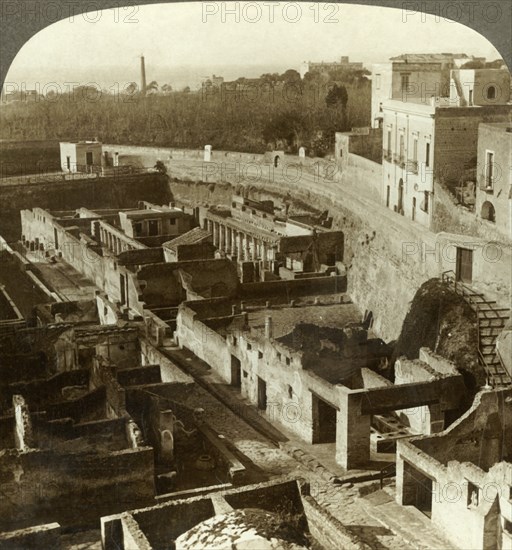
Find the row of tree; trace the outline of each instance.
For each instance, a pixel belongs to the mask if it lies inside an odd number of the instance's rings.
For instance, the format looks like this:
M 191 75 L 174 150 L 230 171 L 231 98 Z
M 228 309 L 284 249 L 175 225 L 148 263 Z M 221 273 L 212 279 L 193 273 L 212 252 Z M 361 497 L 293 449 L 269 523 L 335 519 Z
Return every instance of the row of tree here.
M 136 88 L 123 90 L 117 94 L 85 88 L 30 102 L 15 102 L 0 108 L 0 138 L 6 140 L 54 140 L 89 139 L 94 136 L 106 142 L 190 148 L 200 148 L 209 143 L 216 149 L 233 150 L 260 153 L 270 148 L 282 148 L 294 153 L 303 145 L 311 155 L 323 156 L 333 149 L 335 131 L 346 131 L 352 127 L 368 125 L 370 120 L 370 83 L 360 71 L 338 74 L 335 78 L 324 75 L 307 75 L 302 81 L 296 71 L 291 70 L 279 75 L 264 74 L 258 79 L 239 79 L 211 90 L 183 91 L 160 94 L 141 94 Z M 149 84 L 146 91 L 159 89 L 157 82 Z

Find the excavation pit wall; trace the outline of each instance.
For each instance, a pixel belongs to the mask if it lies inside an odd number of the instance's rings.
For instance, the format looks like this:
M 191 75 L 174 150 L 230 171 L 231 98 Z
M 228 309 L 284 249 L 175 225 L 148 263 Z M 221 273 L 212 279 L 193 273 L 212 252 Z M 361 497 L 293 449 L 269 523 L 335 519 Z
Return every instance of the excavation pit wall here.
M 127 163 L 135 161 L 144 166 L 152 166 L 158 160 L 162 160 L 173 178 L 182 178 L 190 181 L 172 181 L 170 185 L 175 201 L 187 204 L 230 204 L 232 194 L 238 192 L 260 200 L 271 199 L 295 203 L 302 211 L 313 208 L 320 212 L 328 210 L 333 219 L 332 229 L 343 231 L 345 238 L 344 263 L 347 267 L 348 292 L 360 309 L 373 312 L 375 332 L 386 341 L 396 339 L 400 332 L 405 315 L 417 289 L 426 281 L 450 270 L 455 271 L 456 247 L 473 249 L 473 284 L 475 288 L 500 303 L 509 304 L 512 257 L 510 248 L 484 239 L 446 233 L 433 234 L 425 227 L 399 216 L 378 202 L 375 175 L 370 176 L 369 189 L 364 188 L 358 194 L 349 172 L 340 178 L 332 177 L 331 163 L 325 163 L 320 159 L 307 159 L 299 177 L 291 177 L 298 172 L 299 158 L 287 154 L 283 159 L 283 166 L 293 164 L 284 176 L 277 170 L 268 178 L 268 165 L 262 156 L 237 153 L 214 152 L 212 162 L 202 162 L 202 151 L 179 151 L 161 148 L 109 145 L 113 149 L 117 150 Z M 260 165 L 262 176 L 254 178 L 247 171 L 251 164 Z M 365 181 L 359 181 L 360 186 L 366 186 Z
M 95 455 L 87 454 L 63 454 L 49 450 L 30 450 L 23 452 L 16 450 L 6 450 L 0 456 L 0 479 L 3 497 L 0 501 L 0 530 L 7 531 L 23 528 L 31 525 L 56 521 L 63 526 L 96 526 L 100 516 L 151 503 L 154 495 L 153 449 L 149 448 L 139 448 Z
M 499 528 L 507 522 L 512 522 L 512 512 L 510 506 L 510 489 L 512 470 L 510 459 L 512 450 L 510 433 L 512 426 L 512 409 L 509 402 L 511 390 L 484 391 L 477 395 L 470 410 L 444 432 L 430 436 L 419 437 L 397 443 L 397 484 L 396 499 L 399 504 L 421 508 L 428 502 L 432 521 L 456 547 L 471 550 L 483 548 L 510 548 L 512 543 L 511 531 Z M 431 489 L 426 502 L 424 493 L 427 486 Z M 466 528 L 460 530 L 461 521 Z
M 148 508 L 102 518 L 102 542 L 105 550 L 114 550 L 120 548 L 131 548 L 139 550 L 145 550 L 149 548 L 174 548 L 174 541 L 181 535 L 200 523 L 223 512 L 220 510 L 256 508 L 283 515 L 275 515 L 284 522 L 296 521 L 324 548 L 329 549 L 345 548 L 349 550 L 369 550 L 362 542 L 328 512 L 324 510 L 310 494 L 309 485 L 299 480 L 291 480 L 283 481 L 279 479 L 273 481 L 220 491 L 209 495 L 171 501 Z
M 436 234 L 365 197 L 368 193 L 356 193 L 354 185 L 330 177 L 327 169 L 316 177 L 314 159 L 308 159 L 301 178 L 262 178 L 241 177 L 212 164 L 220 159 L 229 167 L 229 163 L 255 163 L 265 167 L 260 156 L 235 153 L 214 152 L 213 163 L 202 163 L 202 151 L 183 152 L 164 148 L 106 145 L 105 150 L 118 151 L 124 163 L 154 166 L 156 160 L 163 160 L 173 180 L 151 174 L 147 176 L 149 184 L 137 185 L 139 176 L 126 180 L 119 178 L 109 187 L 108 178 L 81 182 L 67 182 L 2 189 L 2 203 L 7 217 L 4 225 L 9 236 L 19 238 L 19 209 L 40 205 L 50 208 L 66 208 L 101 205 L 132 206 L 135 198 L 164 204 L 172 200 L 189 205 L 230 204 L 233 193 L 243 193 L 255 198 L 291 202 L 302 210 L 328 211 L 333 218 L 333 229 L 343 231 L 345 238 L 344 263 L 347 267 L 349 293 L 360 309 L 373 312 L 375 332 L 386 341 L 396 339 L 413 296 L 422 283 L 449 270 L 455 270 L 455 246 L 473 249 L 473 286 L 491 299 L 509 306 L 512 257 L 510 247 L 495 245 L 483 239 L 445 233 Z M 286 155 L 283 164 L 298 163 L 299 158 Z M 173 178 L 187 178 L 191 181 L 177 181 Z M 138 302 L 135 292 L 132 303 Z M 15 223 L 7 222 L 15 216 Z

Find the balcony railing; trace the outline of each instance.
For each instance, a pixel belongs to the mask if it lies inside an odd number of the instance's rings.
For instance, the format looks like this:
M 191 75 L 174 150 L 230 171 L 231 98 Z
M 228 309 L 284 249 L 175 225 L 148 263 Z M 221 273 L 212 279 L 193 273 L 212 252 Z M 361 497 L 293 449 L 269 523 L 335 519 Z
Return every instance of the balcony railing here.
M 405 168 L 405 157 L 398 154 L 394 154 L 393 157 L 393 162 L 398 165 L 402 168 Z
M 389 162 L 392 162 L 392 154 L 390 149 L 383 149 L 383 159 Z
M 418 174 L 418 161 L 409 159 L 407 163 L 407 171 L 410 173 L 414 174 Z

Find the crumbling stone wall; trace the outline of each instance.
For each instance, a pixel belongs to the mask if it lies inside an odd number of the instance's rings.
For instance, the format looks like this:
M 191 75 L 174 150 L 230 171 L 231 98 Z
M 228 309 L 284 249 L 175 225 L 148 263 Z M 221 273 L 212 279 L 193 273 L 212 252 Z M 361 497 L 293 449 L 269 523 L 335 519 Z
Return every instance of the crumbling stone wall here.
M 0 189 L 0 233 L 9 241 L 14 242 L 20 238 L 21 230 L 19 215 L 19 210 L 39 207 L 51 210 L 65 210 L 83 207 L 94 208 L 107 208 L 111 207 L 128 208 L 135 208 L 139 200 L 149 200 L 157 204 L 168 204 L 172 197 L 167 182 L 167 178 L 157 173 L 107 177 L 68 181 L 53 181 L 49 183 L 38 183 L 18 185 L 2 185 Z
M 99 516 L 149 504 L 154 494 L 153 449 L 147 448 L 119 451 L 106 454 L 61 454 L 57 452 L 34 450 L 28 452 L 6 451 L 0 457 L 0 478 L 2 482 L 2 497 L 0 501 L 0 530 L 11 530 L 35 524 L 56 521 L 63 526 L 97 524 Z

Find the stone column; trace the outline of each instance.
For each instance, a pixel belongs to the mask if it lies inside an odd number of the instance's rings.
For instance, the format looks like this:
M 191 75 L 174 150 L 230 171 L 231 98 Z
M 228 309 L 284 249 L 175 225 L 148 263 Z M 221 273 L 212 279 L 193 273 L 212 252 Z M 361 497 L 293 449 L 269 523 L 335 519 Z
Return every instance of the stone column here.
M 251 259 L 250 244 L 250 240 L 251 238 L 249 234 L 245 234 L 245 243 L 244 257 L 246 260 L 250 260 Z
M 339 390 L 340 400 L 340 407 L 337 412 L 336 445 L 336 462 L 344 468 L 348 470 L 365 466 L 370 461 L 370 429 L 371 415 L 363 415 L 361 412 L 361 402 L 365 391 L 355 391 Z
M 231 228 L 227 226 L 225 226 L 225 249 L 226 253 L 231 253 L 232 249 L 232 247 Z
M 220 223 L 219 228 L 219 247 L 221 251 L 225 252 L 226 248 L 226 226 Z
M 172 462 L 174 455 L 174 416 L 172 410 L 160 411 L 159 421 L 160 441 L 160 460 L 164 462 Z
M 231 242 L 231 253 L 234 259 L 236 257 L 237 251 L 237 243 L 236 241 L 237 237 L 236 232 L 234 229 L 230 229 L 231 237 L 230 236 Z
M 243 258 L 243 234 L 240 232 L 238 232 L 237 254 L 237 258 L 238 260 L 242 260 Z
M 26 451 L 26 450 L 34 447 L 34 443 L 32 429 L 32 424 L 28 407 L 22 395 L 13 395 L 12 401 L 13 405 L 15 425 L 14 434 L 15 444 L 15 448 L 21 451 Z
M 267 253 L 268 251 L 267 244 L 264 240 L 262 243 L 262 266 L 264 270 L 267 269 L 268 262 Z
M 220 225 L 218 222 L 214 222 L 213 225 L 213 243 L 215 247 L 219 248 L 219 239 L 220 229 Z

